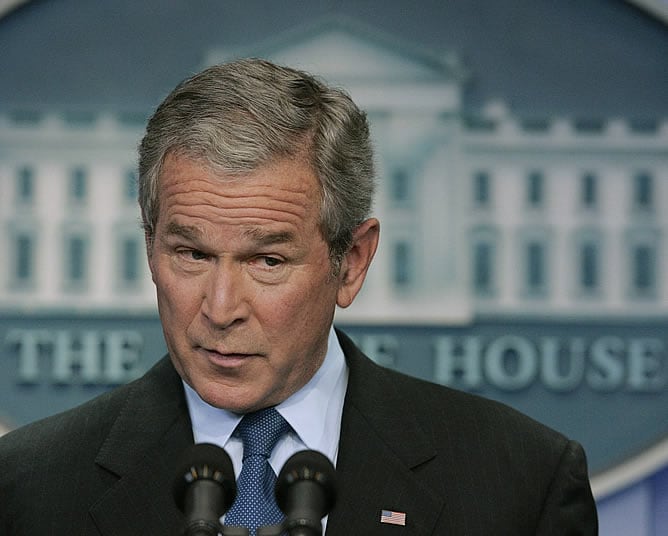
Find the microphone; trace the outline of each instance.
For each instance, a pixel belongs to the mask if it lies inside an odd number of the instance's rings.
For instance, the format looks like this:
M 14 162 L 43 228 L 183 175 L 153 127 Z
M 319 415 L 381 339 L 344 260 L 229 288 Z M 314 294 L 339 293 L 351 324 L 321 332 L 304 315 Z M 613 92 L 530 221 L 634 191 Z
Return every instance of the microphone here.
M 334 467 L 328 458 L 319 452 L 312 450 L 305 450 L 296 453 L 288 459 L 281 470 L 277 479 L 275 490 L 277 503 L 286 516 L 283 527 L 290 536 L 322 536 L 322 531 L 321 519 L 333 508 L 336 498 L 336 475 Z
M 208 443 L 198 443 L 187 449 L 182 456 L 173 486 L 173 495 L 176 505 L 185 514 L 187 521 L 183 536 L 217 536 L 221 531 L 219 519 L 232 505 L 236 496 L 236 482 L 232 463 L 230 457 L 224 449 L 216 445 Z

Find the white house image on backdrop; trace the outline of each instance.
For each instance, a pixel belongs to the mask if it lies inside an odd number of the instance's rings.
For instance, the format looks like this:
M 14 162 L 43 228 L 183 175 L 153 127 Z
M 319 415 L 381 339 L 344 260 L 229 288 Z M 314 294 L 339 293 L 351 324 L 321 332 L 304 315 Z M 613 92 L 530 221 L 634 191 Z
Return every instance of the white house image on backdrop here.
M 243 52 L 211 50 L 204 61 L 210 65 L 238 55 L 256 55 L 303 67 L 347 88 L 371 118 L 380 178 L 375 211 L 383 223 L 382 243 L 368 282 L 354 307 L 338 314 L 344 322 L 463 324 L 482 314 L 564 317 L 664 316 L 668 314 L 668 285 L 660 277 L 668 263 L 665 235 L 668 228 L 668 121 L 640 124 L 616 118 L 516 117 L 500 102 L 490 103 L 479 117 L 465 117 L 460 106 L 467 73 L 454 56 L 439 58 L 337 20 Z M 141 313 L 155 311 L 153 290 L 146 270 L 135 196 L 135 150 L 145 118 L 130 114 L 97 114 L 56 110 L 43 113 L 19 110 L 0 118 L 0 210 L 9 262 L 0 264 L 0 302 L 4 311 L 68 310 Z

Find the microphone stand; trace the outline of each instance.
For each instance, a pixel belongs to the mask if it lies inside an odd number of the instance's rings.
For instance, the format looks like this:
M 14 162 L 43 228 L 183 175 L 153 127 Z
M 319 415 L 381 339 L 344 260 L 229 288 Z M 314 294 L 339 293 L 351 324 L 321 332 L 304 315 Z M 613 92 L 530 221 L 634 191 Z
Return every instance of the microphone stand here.
M 257 536 L 280 536 L 287 534 L 290 536 L 322 536 L 322 526 L 316 528 L 311 524 L 304 524 L 297 522 L 288 523 L 286 520 L 282 523 L 268 526 L 258 527 L 257 532 Z
M 285 532 L 285 523 L 280 523 L 282 524 L 277 524 L 259 527 L 258 526 L 257 532 L 257 536 L 282 536 Z
M 282 536 L 285 532 L 285 523 L 258 527 L 256 536 Z M 245 527 L 237 526 L 222 525 L 220 528 L 220 533 L 224 536 L 249 536 L 249 529 Z
M 249 529 L 245 527 L 239 526 L 226 525 L 222 525 L 220 531 L 223 536 L 249 536 Z
M 238 526 L 227 526 L 218 524 L 215 526 L 212 524 L 192 525 L 186 528 L 182 535 L 183 536 L 211 536 L 215 533 L 216 536 L 222 535 L 223 536 L 249 536 L 249 528 Z
M 317 529 L 312 525 L 292 523 L 289 528 L 286 521 L 279 524 L 258 527 L 256 536 L 282 536 L 287 533 L 290 536 L 322 536 L 322 528 Z M 221 525 L 220 529 L 222 536 L 249 536 L 249 529 L 239 526 Z

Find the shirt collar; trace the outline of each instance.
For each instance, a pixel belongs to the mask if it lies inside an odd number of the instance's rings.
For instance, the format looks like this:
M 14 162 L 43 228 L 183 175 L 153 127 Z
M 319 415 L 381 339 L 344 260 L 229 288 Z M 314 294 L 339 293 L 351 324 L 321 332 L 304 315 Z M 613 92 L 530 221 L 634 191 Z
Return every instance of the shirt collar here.
M 320 451 L 326 454 L 331 460 L 335 460 L 338 447 L 340 426 L 348 375 L 344 355 L 333 327 L 329 333 L 328 350 L 323 363 L 316 373 L 306 385 L 282 403 L 276 408 L 292 427 L 306 448 Z

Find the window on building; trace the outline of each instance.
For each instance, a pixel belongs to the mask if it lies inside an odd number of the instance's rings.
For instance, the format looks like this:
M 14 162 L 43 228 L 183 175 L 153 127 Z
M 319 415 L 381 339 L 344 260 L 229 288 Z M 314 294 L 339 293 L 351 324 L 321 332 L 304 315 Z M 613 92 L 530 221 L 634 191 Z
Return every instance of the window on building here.
M 123 198 L 125 202 L 129 205 L 133 205 L 137 202 L 138 190 L 137 175 L 135 171 L 130 169 L 125 172 L 123 187 Z
M 650 244 L 637 244 L 632 247 L 631 254 L 631 285 L 634 294 L 638 296 L 650 296 L 655 293 L 656 285 L 656 254 L 655 247 Z
M 474 244 L 473 259 L 473 279 L 474 291 L 476 295 L 491 295 L 494 291 L 494 276 L 495 256 L 494 245 L 489 242 L 483 241 Z
M 88 193 L 88 176 L 86 170 L 80 167 L 77 167 L 72 170 L 70 177 L 70 181 L 69 196 L 71 201 L 75 204 L 79 205 L 85 203 Z
M 547 247 L 544 241 L 537 239 L 530 239 L 525 244 L 525 268 L 524 272 L 525 276 L 524 287 L 528 295 L 535 296 L 544 296 L 547 292 L 547 271 L 548 267 L 547 260 Z
M 141 276 L 141 266 L 142 260 L 141 256 L 142 248 L 142 243 L 138 237 L 124 237 L 121 239 L 120 252 L 120 274 L 121 284 L 123 287 L 132 288 L 138 284 Z
M 542 206 L 544 203 L 544 177 L 541 171 L 531 171 L 527 177 L 527 202 L 529 206 L 537 208 Z
M 659 286 L 662 282 L 660 275 L 662 271 L 659 267 L 661 257 L 660 248 L 661 229 L 643 226 L 628 230 L 626 238 L 627 244 L 625 249 L 627 253 L 627 281 L 629 292 L 631 298 L 653 299 L 658 296 Z
M 527 246 L 527 284 L 530 289 L 538 289 L 543 288 L 545 281 L 545 256 L 544 245 L 538 242 L 530 242 Z
M 652 209 L 653 191 L 653 178 L 650 173 L 643 171 L 636 174 L 633 181 L 633 203 L 635 209 L 644 211 Z
M 393 171 L 391 175 L 391 187 L 390 189 L 392 201 L 396 204 L 407 204 L 413 202 L 413 186 L 409 175 L 404 168 L 398 168 Z
M 16 177 L 16 197 L 19 204 L 24 205 L 32 204 L 35 196 L 35 176 L 33 168 L 28 166 L 19 167 Z
M 598 201 L 598 183 L 596 175 L 592 173 L 585 173 L 581 179 L 581 202 L 582 206 L 588 209 L 596 208 Z
M 64 270 L 66 287 L 69 289 L 79 289 L 87 285 L 88 279 L 89 243 L 87 237 L 77 233 L 66 236 L 65 251 L 65 265 Z
M 32 233 L 24 231 L 19 231 L 13 235 L 13 247 L 14 251 L 12 257 L 14 260 L 13 265 L 12 284 L 21 287 L 31 286 L 35 277 L 35 239 Z
M 413 283 L 413 261 L 411 248 L 411 244 L 405 241 L 401 241 L 396 243 L 395 242 L 393 254 L 393 280 L 396 287 L 401 288 L 407 288 Z
M 585 241 L 580 246 L 580 254 L 579 281 L 581 289 L 587 292 L 594 292 L 598 290 L 600 285 L 600 258 L 599 247 L 597 243 L 593 241 Z
M 474 206 L 481 208 L 485 208 L 489 206 L 491 202 L 491 181 L 490 174 L 486 171 L 479 171 L 473 174 L 473 196 Z

